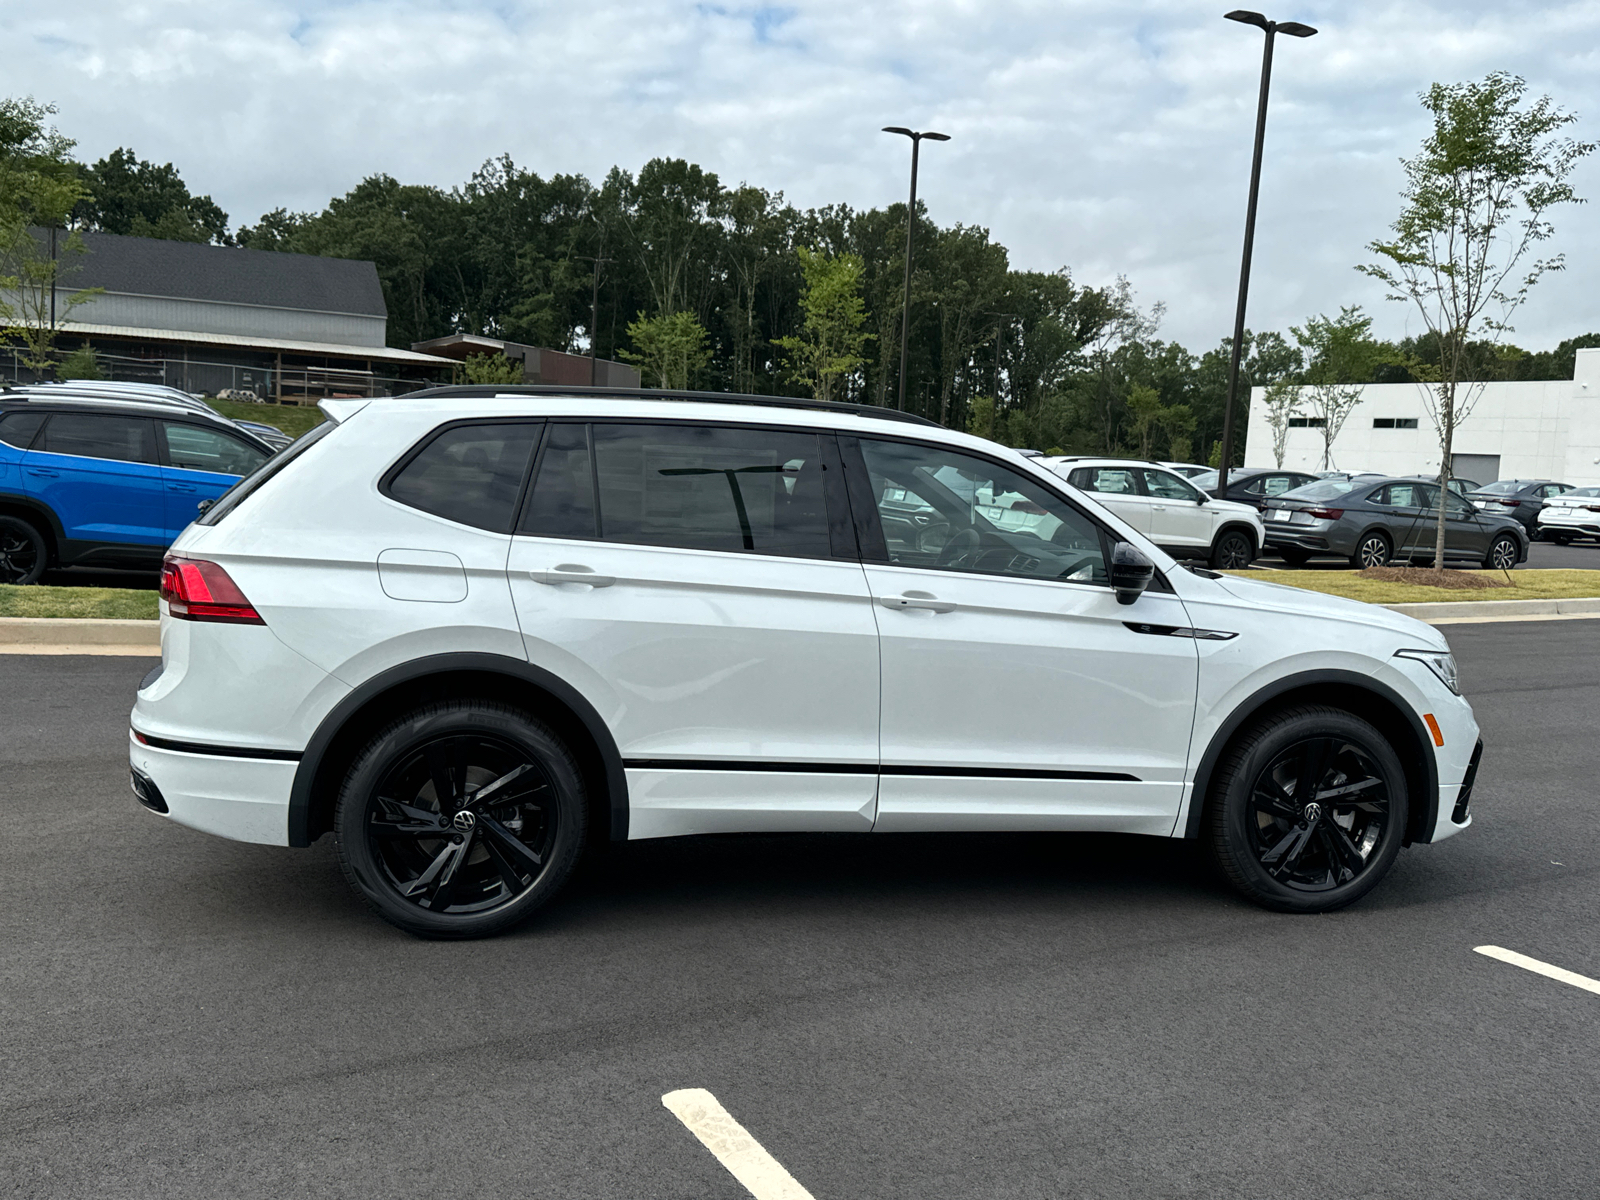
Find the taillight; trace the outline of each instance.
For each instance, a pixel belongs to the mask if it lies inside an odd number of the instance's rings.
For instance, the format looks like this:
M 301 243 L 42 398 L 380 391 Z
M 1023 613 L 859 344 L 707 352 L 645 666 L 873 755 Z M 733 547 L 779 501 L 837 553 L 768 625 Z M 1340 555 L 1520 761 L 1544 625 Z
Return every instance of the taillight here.
M 170 615 L 179 619 L 207 622 L 260 624 L 266 623 L 220 564 L 204 560 L 170 555 L 163 561 L 160 583 L 160 597 L 167 602 Z
M 1342 517 L 1344 510 L 1335 508 L 1313 508 L 1307 510 L 1313 518 L 1331 520 L 1336 520 Z
M 1514 499 L 1502 499 L 1497 502 L 1505 507 L 1516 507 L 1520 506 L 1520 500 Z

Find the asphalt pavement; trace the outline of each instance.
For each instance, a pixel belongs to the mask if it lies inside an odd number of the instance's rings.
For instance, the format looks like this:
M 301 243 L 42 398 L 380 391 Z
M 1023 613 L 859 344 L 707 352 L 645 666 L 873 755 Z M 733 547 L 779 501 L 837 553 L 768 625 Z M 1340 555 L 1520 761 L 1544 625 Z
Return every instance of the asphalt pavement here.
M 0 1195 L 26 1197 L 513 1197 L 738 1200 L 748 1195 L 660 1101 L 664 1092 L 706 1087 L 817 1200 L 1106 1197 L 1591 1197 L 1600 1192 L 1600 997 L 1472 953 L 1487 942 L 1599 979 L 1595 731 L 1600 720 L 1600 622 L 1568 621 L 1450 627 L 1488 744 L 1471 830 L 1438 846 L 1410 848 L 1380 890 L 1350 911 L 1301 919 L 1258 911 L 1212 882 L 1185 843 L 1099 835 L 720 837 L 623 846 L 530 925 L 505 938 L 465 944 L 417 942 L 369 916 L 345 888 L 326 840 L 307 851 L 244 846 L 188 831 L 138 809 L 128 791 L 124 737 L 132 691 L 146 659 L 0 657 L 0 810 L 3 814 Z

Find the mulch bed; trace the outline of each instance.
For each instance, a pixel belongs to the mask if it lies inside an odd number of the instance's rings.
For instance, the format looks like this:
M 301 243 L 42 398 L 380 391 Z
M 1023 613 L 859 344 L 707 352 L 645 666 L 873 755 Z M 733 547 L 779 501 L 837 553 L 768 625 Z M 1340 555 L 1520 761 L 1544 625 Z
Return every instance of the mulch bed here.
M 1461 590 L 1473 590 L 1493 588 L 1505 588 L 1514 586 L 1501 575 L 1488 572 L 1471 572 L 1458 570 L 1411 567 L 1373 567 L 1358 571 L 1359 577 L 1378 581 Z

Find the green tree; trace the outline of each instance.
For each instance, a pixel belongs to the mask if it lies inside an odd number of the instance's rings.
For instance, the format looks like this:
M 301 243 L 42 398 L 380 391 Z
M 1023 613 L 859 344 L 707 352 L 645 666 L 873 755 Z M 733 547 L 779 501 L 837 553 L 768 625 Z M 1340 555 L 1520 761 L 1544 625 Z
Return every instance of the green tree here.
M 690 312 L 681 311 L 670 315 L 648 318 L 641 312 L 636 320 L 628 325 L 627 331 L 638 351 L 620 351 L 622 359 L 639 366 L 646 385 L 653 379 L 663 389 L 686 389 L 709 361 L 710 355 L 706 348 L 707 331 Z
M 1125 403 L 1128 413 L 1128 418 L 1138 449 L 1138 457 L 1150 460 L 1152 436 L 1161 423 L 1163 411 L 1159 392 L 1154 388 L 1136 384 L 1131 389 Z
M 832 256 L 800 246 L 795 249 L 805 281 L 799 298 L 804 320 L 799 334 L 773 340 L 785 352 L 786 364 L 796 379 L 804 381 L 817 399 L 833 400 L 846 378 L 858 371 L 865 361 L 862 352 L 871 335 L 864 330 L 865 306 L 860 291 L 863 263 L 854 253 Z
M 508 358 L 504 353 L 472 354 L 467 356 L 458 372 L 461 382 L 472 384 L 521 384 L 524 380 L 524 365 L 522 361 Z
M 119 148 L 84 171 L 87 194 L 75 208 L 74 217 L 85 228 L 108 233 L 202 243 L 229 244 L 228 215 L 207 196 L 193 196 L 173 164 L 158 165 L 139 159 L 131 149 Z
M 1563 269 L 1561 254 L 1527 261 L 1531 252 L 1553 235 L 1550 210 L 1579 200 L 1568 180 L 1573 168 L 1596 147 L 1560 133 L 1577 119 L 1544 96 L 1525 105 L 1526 81 L 1505 72 L 1495 72 L 1478 82 L 1433 85 L 1420 97 L 1434 124 L 1417 155 L 1406 160 L 1401 212 L 1391 228 L 1392 236 L 1368 244 L 1376 260 L 1356 268 L 1386 285 L 1389 299 L 1413 306 L 1441 350 L 1438 381 L 1424 391 L 1441 450 L 1440 477 L 1450 474 L 1455 432 L 1481 395 L 1466 372 L 1469 346 L 1481 337 L 1496 340 L 1511 329 L 1510 319 L 1545 272 Z M 1445 544 L 1445 489 L 1441 488 L 1436 521 L 1434 563 L 1442 570 Z
M 1274 463 L 1277 468 L 1283 468 L 1290 417 L 1295 414 L 1299 401 L 1299 386 L 1288 379 L 1280 379 L 1266 385 L 1263 401 L 1267 423 L 1272 435 Z
M 1324 443 L 1322 466 L 1326 471 L 1332 464 L 1331 448 L 1349 415 L 1360 402 L 1364 385 L 1390 353 L 1370 336 L 1372 321 L 1358 305 L 1342 308 L 1338 317 L 1313 316 L 1303 326 L 1290 328 L 1308 363 L 1303 374 L 1304 386 L 1295 388 L 1295 401 L 1320 421 L 1320 430 Z
M 61 361 L 56 371 L 57 378 L 61 380 L 84 380 L 89 381 L 100 380 L 104 378 L 100 369 L 98 356 L 86 339 L 79 347 L 66 355 Z

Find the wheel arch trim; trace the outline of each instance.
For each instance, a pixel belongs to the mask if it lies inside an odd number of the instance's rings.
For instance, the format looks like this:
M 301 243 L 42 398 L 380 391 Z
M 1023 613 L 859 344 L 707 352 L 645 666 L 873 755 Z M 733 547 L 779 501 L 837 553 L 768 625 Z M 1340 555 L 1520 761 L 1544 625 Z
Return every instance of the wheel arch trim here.
M 353 690 L 323 718 L 305 748 L 292 784 L 288 812 L 288 845 L 296 847 L 309 847 L 312 811 L 317 789 L 319 771 L 327 754 L 346 726 L 376 699 L 400 685 L 433 677 L 465 673 L 492 674 L 539 688 L 565 707 L 589 735 L 600 757 L 608 795 L 611 841 L 627 840 L 629 814 L 627 781 L 622 759 L 611 731 L 594 707 L 569 683 L 548 671 L 524 661 L 497 654 L 478 652 L 455 652 L 422 657 L 380 672 Z
M 1317 669 L 1290 674 L 1263 686 L 1236 705 L 1212 735 L 1196 769 L 1189 795 L 1187 818 L 1181 835 L 1187 839 L 1197 838 L 1211 780 L 1223 752 L 1245 725 L 1275 700 L 1300 690 L 1333 686 L 1363 691 L 1388 705 L 1400 715 L 1413 736 L 1413 747 L 1393 746 L 1404 764 L 1408 759 L 1421 770 L 1423 796 L 1420 802 L 1412 795 L 1406 843 L 1430 841 L 1438 818 L 1439 792 L 1438 767 L 1431 738 L 1419 714 L 1396 690 L 1368 675 L 1341 669 Z M 1309 703 L 1332 703 L 1308 697 Z

